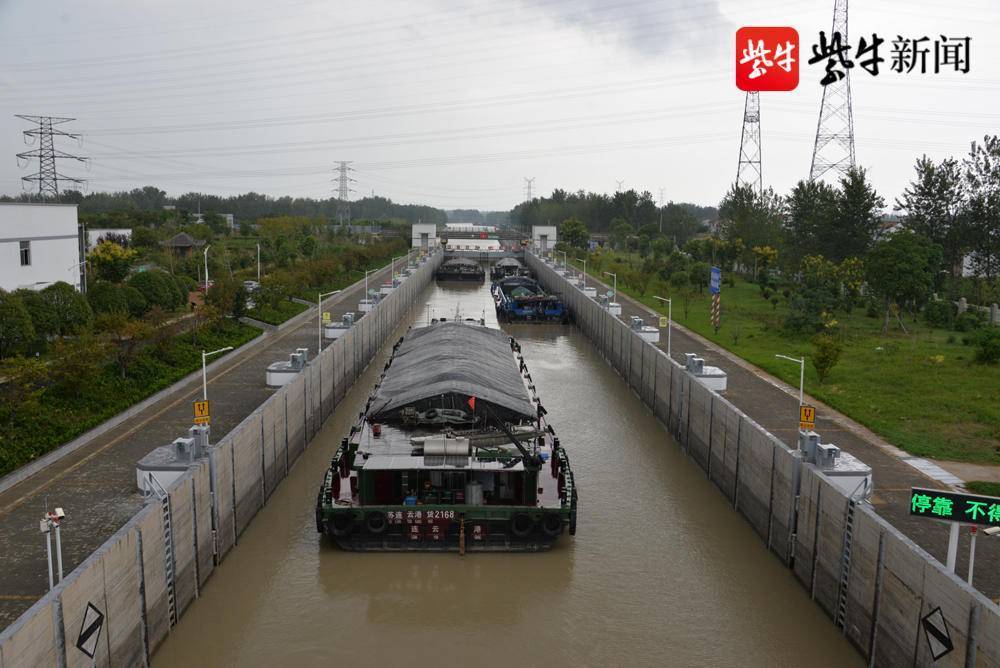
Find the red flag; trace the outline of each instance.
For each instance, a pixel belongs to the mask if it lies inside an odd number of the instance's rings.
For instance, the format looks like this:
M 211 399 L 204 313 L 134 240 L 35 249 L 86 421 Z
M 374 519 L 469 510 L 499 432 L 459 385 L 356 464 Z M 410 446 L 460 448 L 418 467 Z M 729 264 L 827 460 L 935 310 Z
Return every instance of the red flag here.
M 469 398 L 467 402 L 470 407 L 470 409 L 474 411 L 475 409 L 476 398 L 477 397 L 473 396 Z

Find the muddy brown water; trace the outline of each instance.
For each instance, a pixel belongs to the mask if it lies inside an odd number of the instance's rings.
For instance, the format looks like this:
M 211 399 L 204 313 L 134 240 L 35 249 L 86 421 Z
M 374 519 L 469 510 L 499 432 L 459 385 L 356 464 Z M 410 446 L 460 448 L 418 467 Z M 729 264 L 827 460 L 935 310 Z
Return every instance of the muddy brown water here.
M 382 364 L 372 365 L 255 519 L 154 657 L 154 666 L 370 666 L 861 666 L 860 657 L 756 535 L 583 336 L 571 326 L 504 326 L 519 341 L 549 420 L 569 453 L 581 495 L 578 531 L 544 554 L 359 554 L 342 552 L 315 532 L 313 512 L 316 491 L 332 453 L 363 404 Z M 431 315 L 452 317 L 458 305 L 464 315 L 495 321 L 488 286 L 431 286 L 412 315 L 417 327 Z

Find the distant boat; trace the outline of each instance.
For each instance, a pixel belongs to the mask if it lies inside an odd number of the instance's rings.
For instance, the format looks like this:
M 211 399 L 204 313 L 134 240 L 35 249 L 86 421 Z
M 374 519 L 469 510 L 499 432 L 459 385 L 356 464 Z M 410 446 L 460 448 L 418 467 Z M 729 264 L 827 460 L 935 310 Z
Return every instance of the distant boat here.
M 463 258 L 454 258 L 443 262 L 436 272 L 436 279 L 440 281 L 454 281 L 485 282 L 485 271 L 479 263 L 469 259 Z

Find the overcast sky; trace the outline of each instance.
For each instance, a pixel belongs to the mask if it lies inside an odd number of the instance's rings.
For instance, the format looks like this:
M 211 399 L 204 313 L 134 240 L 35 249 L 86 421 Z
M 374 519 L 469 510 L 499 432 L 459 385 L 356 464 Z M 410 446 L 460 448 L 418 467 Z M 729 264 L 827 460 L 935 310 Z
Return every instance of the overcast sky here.
M 60 149 L 92 157 L 89 171 L 68 161 L 59 170 L 89 179 L 89 190 L 117 190 L 152 184 L 175 194 L 193 190 L 229 195 L 250 190 L 276 195 L 329 197 L 336 160 L 354 161 L 355 197 L 370 193 L 447 208 L 508 209 L 524 198 L 524 177 L 534 177 L 534 194 L 549 194 L 555 187 L 613 192 L 617 182 L 673 200 L 715 205 L 735 177 L 744 100 L 733 81 L 734 32 L 743 25 L 789 25 L 798 29 L 805 50 L 831 22 L 833 0 L 510 0 L 342 1 L 314 0 L 216 2 L 212 0 L 0 0 L 0 193 L 21 192 L 21 176 L 37 170 L 37 163 L 20 169 L 14 154 L 25 149 L 16 113 L 77 117 L 67 128 L 84 134 L 83 146 L 61 141 Z M 890 41 L 897 35 L 973 37 L 970 74 L 896 74 L 886 66 L 877 78 L 856 69 L 852 77 L 857 158 L 890 204 L 911 178 L 914 159 L 924 152 L 936 159 L 966 154 L 970 142 L 1000 127 L 1000 4 L 994 0 L 870 0 L 852 5 L 851 39 L 874 32 Z M 820 101 L 822 66 L 803 66 L 802 82 L 795 92 L 761 94 L 764 183 L 784 193 L 808 173 Z

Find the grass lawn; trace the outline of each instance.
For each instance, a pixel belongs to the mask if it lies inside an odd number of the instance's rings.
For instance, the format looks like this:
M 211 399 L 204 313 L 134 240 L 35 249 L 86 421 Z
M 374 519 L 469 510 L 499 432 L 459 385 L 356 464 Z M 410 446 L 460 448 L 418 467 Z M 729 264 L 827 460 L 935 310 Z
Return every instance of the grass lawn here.
M 978 494 L 989 496 L 1000 497 L 1000 483 L 984 481 L 971 481 L 966 483 L 966 487 L 972 492 Z
M 973 363 L 974 347 L 962 343 L 967 334 L 932 328 L 923 323 L 905 319 L 909 336 L 892 326 L 888 335 L 881 335 L 881 319 L 867 317 L 863 308 L 856 308 L 849 316 L 839 312 L 835 316 L 847 335 L 841 359 L 822 386 L 809 360 L 813 348 L 807 336 L 787 336 L 781 327 L 787 310 L 783 296 L 776 308 L 761 297 L 757 286 L 737 278 L 734 286 L 722 285 L 722 326 L 717 334 L 709 323 L 710 296 L 707 289 L 692 297 L 686 313 L 681 295 L 674 295 L 673 317 L 677 322 L 796 387 L 800 378 L 797 364 L 773 357 L 776 353 L 807 357 L 805 391 L 856 420 L 900 448 L 917 455 L 959 461 L 1000 464 L 1000 368 Z M 619 290 L 665 314 L 665 305 L 651 297 L 655 294 L 671 298 L 670 288 L 654 279 L 642 298 L 618 284 Z
M 288 300 L 279 303 L 278 308 L 272 308 L 266 305 L 260 305 L 251 310 L 247 311 L 247 316 L 253 319 L 273 325 L 279 325 L 308 309 L 308 306 L 300 303 Z

